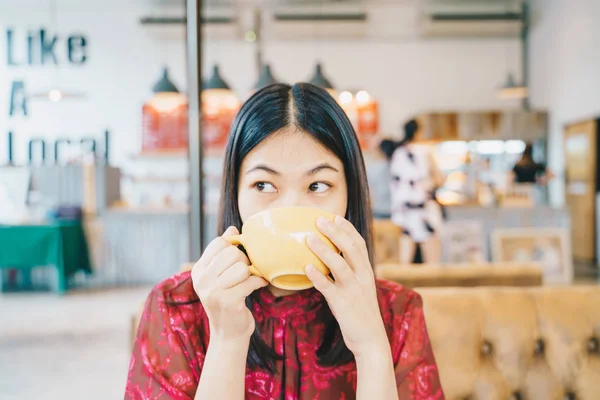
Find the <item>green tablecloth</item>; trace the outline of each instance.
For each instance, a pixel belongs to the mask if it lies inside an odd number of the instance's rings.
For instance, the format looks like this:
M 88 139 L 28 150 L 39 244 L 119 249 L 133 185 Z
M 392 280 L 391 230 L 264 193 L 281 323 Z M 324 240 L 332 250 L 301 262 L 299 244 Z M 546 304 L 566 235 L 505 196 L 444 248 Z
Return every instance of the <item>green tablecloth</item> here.
M 87 243 L 82 225 L 78 222 L 58 222 L 53 224 L 43 225 L 24 225 L 12 226 L 0 225 L 0 268 L 26 268 L 51 265 L 56 267 L 58 271 L 58 293 L 63 293 L 67 290 L 69 277 L 79 270 L 91 273 L 91 266 Z

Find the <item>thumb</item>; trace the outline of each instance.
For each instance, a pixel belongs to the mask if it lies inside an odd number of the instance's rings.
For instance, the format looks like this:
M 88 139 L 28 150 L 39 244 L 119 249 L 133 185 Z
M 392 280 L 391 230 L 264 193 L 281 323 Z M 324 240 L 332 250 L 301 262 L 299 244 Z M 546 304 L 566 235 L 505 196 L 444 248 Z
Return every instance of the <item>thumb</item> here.
M 227 229 L 223 234 L 222 236 L 225 237 L 233 236 L 235 235 L 239 235 L 239 231 L 238 230 L 235 226 L 231 226 L 227 228 Z

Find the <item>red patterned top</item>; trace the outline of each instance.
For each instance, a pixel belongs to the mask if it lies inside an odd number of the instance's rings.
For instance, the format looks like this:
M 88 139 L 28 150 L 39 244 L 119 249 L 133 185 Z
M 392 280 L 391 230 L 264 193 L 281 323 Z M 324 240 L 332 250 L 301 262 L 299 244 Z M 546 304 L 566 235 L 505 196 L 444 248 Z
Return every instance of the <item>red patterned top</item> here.
M 285 360 L 276 362 L 277 372 L 273 375 L 261 369 L 246 369 L 245 399 L 297 400 L 316 399 L 354 399 L 356 395 L 357 375 L 355 362 L 336 367 L 321 367 L 315 355 L 324 331 L 324 313 L 317 312 L 326 304 L 322 295 L 314 289 L 302 291 L 288 296 L 276 298 L 265 288 L 255 293 L 253 314 L 262 336 Z M 193 400 L 199 380 L 209 340 L 209 324 L 206 314 L 193 289 L 190 273 L 186 272 L 167 279 L 153 289 L 147 300 L 132 354 L 126 390 L 125 399 L 162 399 Z M 437 400 L 444 398 L 425 323 L 421 299 L 418 294 L 397 284 L 385 281 L 377 281 L 377 288 L 380 307 L 390 342 L 400 399 Z

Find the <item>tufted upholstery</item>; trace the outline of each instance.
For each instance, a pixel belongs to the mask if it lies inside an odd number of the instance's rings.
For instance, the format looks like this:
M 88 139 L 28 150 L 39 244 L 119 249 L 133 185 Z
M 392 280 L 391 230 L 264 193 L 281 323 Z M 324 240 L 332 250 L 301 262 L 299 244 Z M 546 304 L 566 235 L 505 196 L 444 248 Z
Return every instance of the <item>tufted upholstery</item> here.
M 503 400 L 596 400 L 600 398 L 600 287 L 568 287 L 512 288 L 447 288 L 417 289 L 424 299 L 424 308 L 429 333 L 440 371 L 442 383 L 448 400 L 468 399 Z
M 408 287 L 426 287 L 457 286 L 464 287 L 487 286 L 541 286 L 543 279 L 543 271 L 537 263 L 521 263 L 501 262 L 503 263 L 480 264 L 434 265 L 426 264 L 410 265 L 388 264 L 376 265 L 375 272 L 379 278 L 394 281 Z

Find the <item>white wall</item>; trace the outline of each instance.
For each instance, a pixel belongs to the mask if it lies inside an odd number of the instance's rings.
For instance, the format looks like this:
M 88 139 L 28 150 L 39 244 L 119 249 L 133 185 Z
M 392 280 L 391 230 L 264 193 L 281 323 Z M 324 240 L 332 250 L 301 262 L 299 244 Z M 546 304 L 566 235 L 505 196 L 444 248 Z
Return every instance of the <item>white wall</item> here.
M 138 22 L 140 17 L 149 11 L 142 5 L 128 6 L 109 1 L 109 7 L 86 6 L 69 4 L 69 10 L 60 0 L 55 24 L 49 9 L 42 7 L 45 3 L 28 0 L 21 6 L 13 5 L 8 11 L 0 9 L 0 27 L 2 34 L 0 42 L 0 164 L 6 160 L 6 131 L 13 130 L 15 135 L 15 156 L 18 162 L 24 162 L 26 157 L 26 144 L 30 137 L 40 136 L 52 139 L 58 136 L 77 138 L 84 136 L 96 136 L 100 139 L 105 128 L 112 132 L 112 153 L 117 164 L 123 163 L 129 155 L 140 151 L 141 107 L 151 94 L 151 87 L 158 78 L 162 67 L 168 64 L 174 81 L 180 89 L 185 89 L 185 42 L 165 41 L 149 37 L 146 31 Z M 88 61 L 82 65 L 69 65 L 64 60 L 64 54 L 60 54 L 62 62 L 57 69 L 54 65 L 7 67 L 5 32 L 6 28 L 13 28 L 18 36 L 18 52 L 24 53 L 26 31 L 44 28 L 51 34 L 58 33 L 61 39 L 76 32 L 85 35 L 88 41 Z M 27 92 L 40 92 L 56 86 L 64 90 L 85 93 L 86 99 L 66 100 L 57 103 L 30 100 L 29 117 L 16 116 L 9 119 L 8 114 L 10 84 L 15 79 L 25 80 Z M 56 48 L 61 50 L 65 47 L 64 42 L 58 42 Z
M 579 0 L 575 1 L 555 0 L 541 0 L 536 3 L 534 24 L 531 36 L 530 54 L 531 58 L 531 88 L 532 102 L 535 107 L 546 108 L 550 113 L 550 135 L 549 140 L 550 168 L 560 173 L 551 188 L 552 203 L 557 206 L 564 204 L 564 189 L 562 181 L 564 168 L 563 137 L 564 125 L 576 121 L 600 116 L 600 52 L 598 51 L 600 42 L 600 3 L 596 0 Z
M 18 162 L 23 162 L 26 155 L 26 144 L 30 137 L 41 135 L 51 139 L 60 136 L 100 135 L 106 127 L 112 131 L 112 152 L 115 164 L 126 164 L 127 156 L 140 150 L 141 106 L 151 94 L 150 88 L 157 79 L 163 65 L 169 65 L 175 84 L 185 90 L 185 44 L 182 38 L 157 37 L 139 24 L 139 18 L 156 11 L 151 2 L 110 0 L 100 3 L 60 0 L 57 20 L 54 26 L 46 2 L 39 0 L 24 0 L 0 5 L 0 28 L 14 27 L 22 35 L 24 29 L 37 29 L 44 27 L 63 36 L 76 32 L 86 35 L 89 43 L 88 62 L 82 66 L 61 65 L 58 70 L 50 66 L 7 68 L 6 63 L 5 39 L 0 40 L 0 164 L 6 160 L 6 131 L 13 130 L 17 136 L 15 154 Z M 421 41 L 413 35 L 403 39 L 379 39 L 368 41 L 340 41 L 315 39 L 294 42 L 267 40 L 264 47 L 264 60 L 270 62 L 279 79 L 293 82 L 309 79 L 317 59 L 324 63 L 326 73 L 339 89 L 367 89 L 380 101 L 382 113 L 382 131 L 387 134 L 398 133 L 401 122 L 416 113 L 437 110 L 473 110 L 509 108 L 517 105 L 498 100 L 495 96 L 495 89 L 503 83 L 507 70 L 518 71 L 519 59 L 519 45 L 517 40 L 494 40 L 484 39 Z M 203 64 L 206 71 L 215 61 L 221 65 L 223 76 L 242 96 L 246 96 L 257 78 L 253 45 L 240 41 L 213 41 L 206 44 Z M 32 102 L 28 119 L 7 117 L 10 81 L 23 77 L 29 91 L 43 90 L 55 85 L 87 94 L 87 99 L 58 103 Z
M 395 43 L 387 41 L 369 41 L 363 42 L 333 41 L 317 43 L 303 42 L 270 42 L 265 45 L 265 60 L 270 61 L 278 78 L 296 81 L 310 79 L 316 60 L 322 60 L 327 75 L 336 87 L 342 89 L 366 89 L 380 101 L 382 132 L 386 134 L 398 134 L 402 122 L 418 113 L 431 111 L 478 110 L 502 109 L 515 107 L 519 104 L 496 99 L 496 89 L 504 83 L 508 67 L 515 72 L 519 61 L 519 43 L 514 40 L 471 40 L 448 40 L 428 41 L 414 40 Z M 295 57 L 286 56 L 291 48 Z

